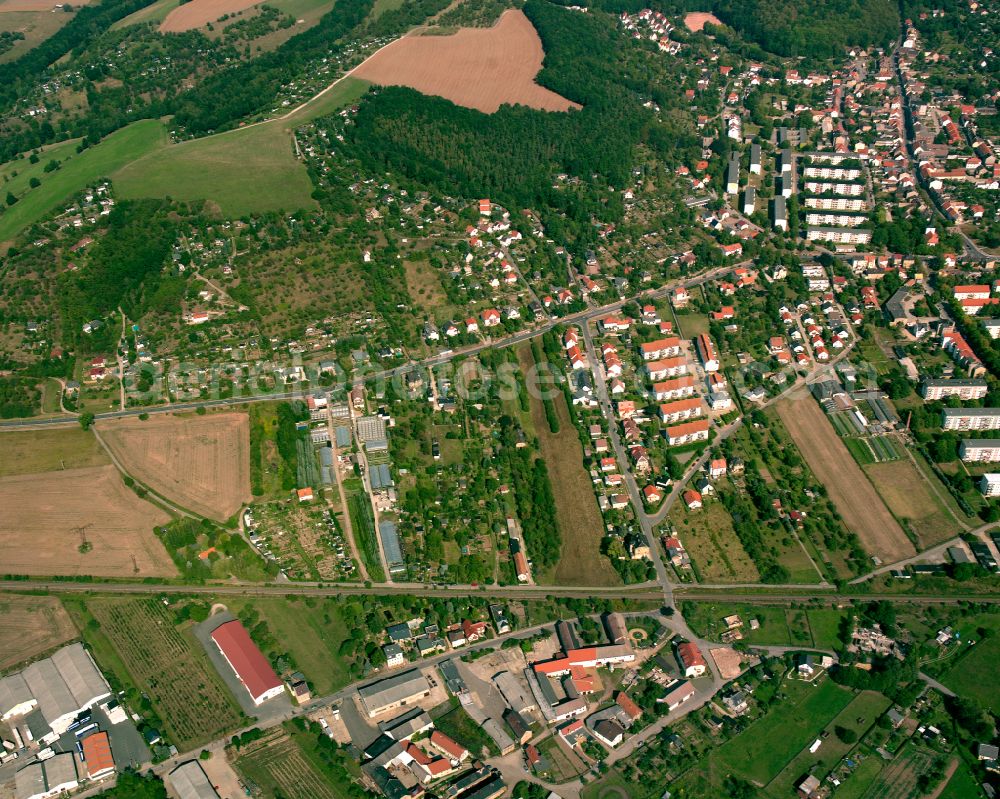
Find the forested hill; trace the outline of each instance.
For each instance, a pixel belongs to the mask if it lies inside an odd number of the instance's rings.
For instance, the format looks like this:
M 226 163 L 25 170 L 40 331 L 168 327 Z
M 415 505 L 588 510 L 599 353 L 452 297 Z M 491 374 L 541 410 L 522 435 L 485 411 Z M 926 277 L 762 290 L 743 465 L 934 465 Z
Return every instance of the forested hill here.
M 899 35 L 899 14 L 896 0 L 715 0 L 710 4 L 717 16 L 744 36 L 765 49 L 783 56 L 799 56 L 826 58 L 838 55 L 847 47 L 887 46 Z
M 492 197 L 511 208 L 533 208 L 541 212 L 551 236 L 583 247 L 597 235 L 593 220 L 617 221 L 622 211 L 620 195 L 608 191 L 608 185 L 622 187 L 629 181 L 636 147 L 641 141 L 666 151 L 692 146 L 697 154 L 697 138 L 678 130 L 666 130 L 641 103 L 640 96 L 653 82 L 631 58 L 640 52 L 615 30 L 613 18 L 565 10 L 545 0 L 528 0 L 523 9 L 539 33 L 547 54 L 537 82 L 584 106 L 582 110 L 556 114 L 508 105 L 489 115 L 402 88 L 383 88 L 363 101 L 347 143 L 353 154 L 371 170 L 392 170 L 439 192 Z M 557 173 L 567 173 L 580 182 L 574 191 L 552 185 Z

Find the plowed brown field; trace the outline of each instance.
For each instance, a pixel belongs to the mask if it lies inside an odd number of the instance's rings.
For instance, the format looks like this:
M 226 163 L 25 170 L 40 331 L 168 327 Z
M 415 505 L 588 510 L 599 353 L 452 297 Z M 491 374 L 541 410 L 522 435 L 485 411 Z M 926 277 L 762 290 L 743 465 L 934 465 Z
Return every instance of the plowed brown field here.
M 98 432 L 124 469 L 137 480 L 183 508 L 219 521 L 227 520 L 252 498 L 249 475 L 249 422 L 246 413 L 221 413 L 191 417 L 155 416 L 145 421 L 133 418 L 102 422 L 97 427 Z
M 52 472 L 41 475 L 21 475 L 0 478 L 0 573 L 46 575 L 145 576 L 175 576 L 177 571 L 164 548 L 153 532 L 154 526 L 165 524 L 170 518 L 164 511 L 141 499 L 125 485 L 113 465 Z M 90 551 L 79 551 L 85 540 Z
M 779 416 L 818 481 L 823 484 L 848 529 L 857 534 L 863 547 L 870 553 L 888 564 L 914 555 L 916 550 L 904 531 L 835 431 L 825 413 L 810 396 L 799 399 L 785 399 L 774 405 Z
M 0 670 L 5 670 L 43 654 L 76 637 L 77 632 L 69 616 L 56 597 L 6 594 L 0 596 Z
M 450 36 L 409 35 L 384 48 L 354 70 L 352 75 L 378 84 L 407 86 L 425 94 L 441 96 L 457 104 L 492 114 L 503 104 L 520 104 L 547 111 L 565 111 L 579 106 L 534 82 L 541 67 L 544 53 L 538 34 L 526 16 L 520 10 L 507 10 L 491 29 L 462 29 Z
M 181 32 L 198 28 L 210 22 L 214 22 L 224 15 L 234 13 L 256 5 L 261 0 L 192 0 L 172 10 L 161 23 L 159 30 L 163 32 Z
M 714 14 L 702 12 L 691 12 L 686 15 L 684 21 L 685 26 L 691 31 L 697 32 L 703 30 L 706 24 L 709 23 L 716 25 L 721 25 L 722 23 Z

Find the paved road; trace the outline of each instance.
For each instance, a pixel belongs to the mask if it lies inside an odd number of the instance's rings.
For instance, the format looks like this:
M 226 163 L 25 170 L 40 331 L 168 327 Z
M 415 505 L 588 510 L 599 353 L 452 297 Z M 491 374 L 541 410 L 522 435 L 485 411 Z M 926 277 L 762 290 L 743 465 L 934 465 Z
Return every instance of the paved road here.
M 619 310 L 628 302 L 666 297 L 673 289 L 681 286 L 689 288 L 707 282 L 731 271 L 737 264 L 717 268 L 701 274 L 668 282 L 658 289 L 651 289 L 613 301 L 601 306 L 586 309 L 558 319 L 551 319 L 537 326 L 500 339 L 487 340 L 459 349 L 438 354 L 389 369 L 374 372 L 352 378 L 351 385 L 361 385 L 370 382 L 400 377 L 420 369 L 444 364 L 455 358 L 471 355 L 490 349 L 511 347 L 547 332 L 558 325 L 581 324 Z M 143 413 L 150 414 L 235 406 L 251 403 L 282 400 L 299 399 L 318 387 L 308 390 L 304 389 L 225 398 L 172 403 L 167 405 L 140 407 L 96 414 L 94 419 L 103 420 L 137 416 Z M 76 425 L 77 417 L 50 417 L 0 421 L 0 431 Z

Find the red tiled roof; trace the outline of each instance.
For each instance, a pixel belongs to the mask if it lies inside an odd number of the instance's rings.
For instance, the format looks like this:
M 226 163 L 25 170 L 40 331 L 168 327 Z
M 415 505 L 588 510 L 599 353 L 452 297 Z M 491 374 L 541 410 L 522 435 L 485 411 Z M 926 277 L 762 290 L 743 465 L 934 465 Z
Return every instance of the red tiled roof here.
M 239 678 L 255 700 L 271 689 L 279 687 L 281 683 L 270 664 L 252 640 L 240 621 L 234 620 L 223 624 L 212 633 L 212 638 L 219 647 Z
M 430 740 L 432 745 L 445 752 L 453 758 L 457 760 L 463 759 L 469 752 L 462 746 L 443 733 L 438 730 L 434 730 L 431 735 Z
M 92 778 L 114 770 L 115 766 L 111 751 L 109 739 L 107 732 L 102 731 L 91 734 L 82 740 L 82 747 L 88 774 Z

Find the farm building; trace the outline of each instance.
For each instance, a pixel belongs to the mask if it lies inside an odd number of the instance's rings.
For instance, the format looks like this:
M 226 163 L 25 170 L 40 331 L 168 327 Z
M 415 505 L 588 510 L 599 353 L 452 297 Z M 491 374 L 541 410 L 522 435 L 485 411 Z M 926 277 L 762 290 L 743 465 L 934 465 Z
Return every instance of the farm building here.
M 75 789 L 80 782 L 76 767 L 76 757 L 71 753 L 60 753 L 46 760 L 33 763 L 18 771 L 15 776 L 16 799 L 42 799 Z
M 268 661 L 253 642 L 241 622 L 234 620 L 221 625 L 213 631 L 211 636 L 225 659 L 249 693 L 256 706 L 283 693 L 284 687 Z
M 78 714 L 111 695 L 109 687 L 89 655 L 79 642 L 59 649 L 50 657 L 31 664 L 21 672 L 9 675 L 0 681 L 0 718 L 6 719 L 26 714 L 37 708 L 49 729 L 40 736 L 47 744 L 65 732 Z
M 218 795 L 198 761 L 192 760 L 180 765 L 170 772 L 168 779 L 179 799 L 218 799 Z
M 418 670 L 411 670 L 360 688 L 359 695 L 363 705 L 370 718 L 406 705 L 429 695 L 430 687 L 424 674 Z

